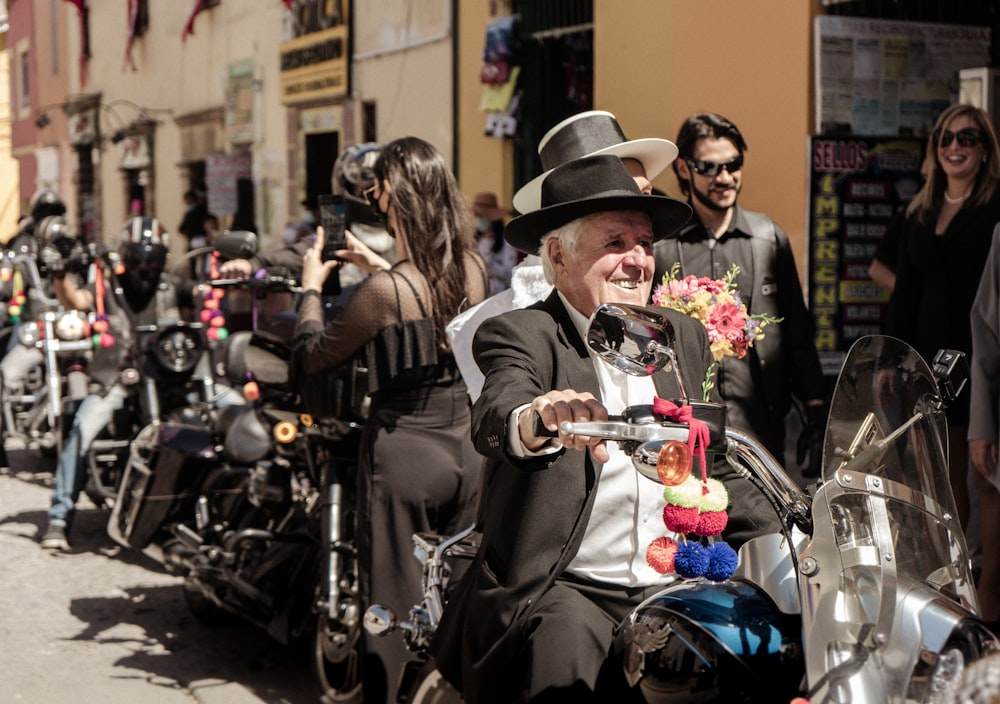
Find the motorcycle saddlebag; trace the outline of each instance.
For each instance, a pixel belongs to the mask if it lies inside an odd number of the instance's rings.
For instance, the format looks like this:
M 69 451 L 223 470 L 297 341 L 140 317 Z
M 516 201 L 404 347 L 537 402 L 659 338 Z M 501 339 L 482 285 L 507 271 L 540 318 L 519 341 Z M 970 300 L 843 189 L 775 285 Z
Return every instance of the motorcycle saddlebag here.
M 177 522 L 187 522 L 194 519 L 194 508 L 204 479 L 218 462 L 211 436 L 204 429 L 180 424 L 167 423 L 157 426 L 146 426 L 133 443 L 118 499 L 112 519 L 128 546 L 138 549 L 145 548 L 161 529 Z

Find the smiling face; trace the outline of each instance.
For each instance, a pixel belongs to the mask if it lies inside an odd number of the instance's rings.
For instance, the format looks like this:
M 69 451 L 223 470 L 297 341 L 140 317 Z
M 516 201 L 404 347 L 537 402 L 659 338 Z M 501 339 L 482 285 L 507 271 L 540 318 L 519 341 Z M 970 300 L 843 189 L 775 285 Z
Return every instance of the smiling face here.
M 947 136 L 951 133 L 950 145 L 943 146 L 943 142 L 948 140 L 939 138 L 937 145 L 937 157 L 942 169 L 949 179 L 964 181 L 974 179 L 982 164 L 985 153 L 981 136 L 973 146 L 963 146 L 956 136 L 964 129 L 970 128 L 978 132 L 976 125 L 968 115 L 959 114 L 947 123 L 942 131 L 943 135 Z M 951 193 L 954 198 L 962 194 Z
M 697 141 L 689 157 L 677 159 L 676 166 L 678 177 L 688 180 L 693 197 L 691 205 L 715 211 L 726 211 L 734 206 L 741 188 L 742 174 L 741 167 L 732 172 L 727 168 L 720 168 L 715 175 L 699 174 L 687 159 L 696 162 L 710 162 L 714 164 L 728 164 L 741 156 L 739 149 L 728 138 L 705 137 Z
M 652 252 L 653 233 L 649 217 L 643 213 L 628 211 L 616 211 L 595 214 L 583 217 L 575 248 L 570 249 L 556 237 L 545 242 L 555 275 L 555 286 L 580 313 L 588 317 L 599 304 L 613 302 L 646 305 L 651 292 L 654 263 Z

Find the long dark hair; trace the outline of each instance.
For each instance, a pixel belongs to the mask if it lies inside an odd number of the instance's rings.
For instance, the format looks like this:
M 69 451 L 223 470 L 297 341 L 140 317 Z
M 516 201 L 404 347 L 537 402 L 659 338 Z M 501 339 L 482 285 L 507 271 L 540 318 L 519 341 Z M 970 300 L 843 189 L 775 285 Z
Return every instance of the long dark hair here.
M 374 168 L 378 182 L 388 181 L 399 227 L 405 235 L 409 258 L 428 281 L 433 296 L 433 315 L 438 342 L 447 345 L 445 326 L 459 312 L 467 295 L 466 258 L 475 248 L 472 220 L 454 177 L 441 154 L 429 143 L 416 137 L 405 137 L 390 142 L 384 146 Z

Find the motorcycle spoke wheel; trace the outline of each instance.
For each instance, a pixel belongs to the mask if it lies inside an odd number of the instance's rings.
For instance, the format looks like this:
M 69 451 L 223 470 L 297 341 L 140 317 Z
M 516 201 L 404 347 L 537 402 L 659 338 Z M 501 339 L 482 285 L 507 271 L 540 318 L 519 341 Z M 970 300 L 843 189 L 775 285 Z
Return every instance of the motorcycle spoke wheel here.
M 361 679 L 360 624 L 357 618 L 347 623 L 329 619 L 327 615 L 322 614 L 317 617 L 314 642 L 313 664 L 314 678 L 321 701 L 325 704 L 361 704 L 363 700 L 363 691 Z

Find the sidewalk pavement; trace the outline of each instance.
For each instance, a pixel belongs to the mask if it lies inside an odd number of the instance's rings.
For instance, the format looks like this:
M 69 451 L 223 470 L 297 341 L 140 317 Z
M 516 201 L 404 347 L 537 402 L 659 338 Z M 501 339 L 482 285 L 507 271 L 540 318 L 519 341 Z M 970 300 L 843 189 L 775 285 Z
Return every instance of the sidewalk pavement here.
M 0 702 L 40 702 L 180 704 L 295 704 L 315 702 L 306 652 L 292 652 L 251 626 L 209 627 L 198 622 L 185 605 L 180 578 L 167 574 L 152 560 L 117 546 L 104 532 L 108 512 L 94 508 L 86 497 L 81 497 L 69 553 L 42 551 L 37 541 L 45 526 L 52 480 L 51 471 L 38 467 L 0 470 Z

